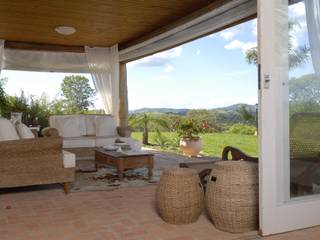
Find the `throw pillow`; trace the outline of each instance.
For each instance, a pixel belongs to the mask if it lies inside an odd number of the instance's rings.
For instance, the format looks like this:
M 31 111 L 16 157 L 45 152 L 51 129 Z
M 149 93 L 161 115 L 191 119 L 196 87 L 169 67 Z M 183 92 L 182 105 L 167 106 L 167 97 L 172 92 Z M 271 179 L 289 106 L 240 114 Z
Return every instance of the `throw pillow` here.
M 4 118 L 0 118 L 0 141 L 18 140 L 20 139 L 14 125 L 8 120 Z
M 54 116 L 54 121 L 50 121 L 50 126 L 54 128 L 58 129 L 60 136 L 65 137 L 79 137 L 81 136 L 81 132 L 80 125 L 79 115 L 63 115 L 59 116 Z
M 96 124 L 96 136 L 99 137 L 113 137 L 118 135 L 117 132 L 117 125 L 114 117 L 112 116 L 108 116 L 108 115 L 106 116 L 96 116 L 95 122 Z
M 21 139 L 30 139 L 35 138 L 34 134 L 32 132 L 25 124 L 21 123 L 17 123 L 16 126 L 16 128 L 17 132 Z
M 85 124 L 86 134 L 87 136 L 96 135 L 96 125 L 95 121 L 96 115 L 84 115 L 85 119 Z

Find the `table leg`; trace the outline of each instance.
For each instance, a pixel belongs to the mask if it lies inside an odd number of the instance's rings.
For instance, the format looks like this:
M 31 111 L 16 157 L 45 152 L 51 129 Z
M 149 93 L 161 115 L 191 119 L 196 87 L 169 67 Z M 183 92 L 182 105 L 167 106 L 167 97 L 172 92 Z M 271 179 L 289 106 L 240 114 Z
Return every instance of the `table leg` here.
M 118 162 L 117 168 L 118 172 L 118 176 L 120 179 L 121 180 L 123 179 L 123 175 L 124 167 L 123 159 L 121 157 Z
M 149 180 L 152 178 L 153 174 L 153 157 L 149 157 L 148 160 L 148 174 Z

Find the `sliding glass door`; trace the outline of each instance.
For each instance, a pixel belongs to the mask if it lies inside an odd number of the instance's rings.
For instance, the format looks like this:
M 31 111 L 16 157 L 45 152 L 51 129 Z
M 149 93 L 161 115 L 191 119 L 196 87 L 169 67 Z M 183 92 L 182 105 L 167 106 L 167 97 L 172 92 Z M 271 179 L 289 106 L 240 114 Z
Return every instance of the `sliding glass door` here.
M 260 0 L 258 6 L 260 63 L 261 67 L 260 76 L 260 171 L 260 227 L 263 235 L 273 234 L 316 225 L 320 225 L 320 0 L 315 0 Z

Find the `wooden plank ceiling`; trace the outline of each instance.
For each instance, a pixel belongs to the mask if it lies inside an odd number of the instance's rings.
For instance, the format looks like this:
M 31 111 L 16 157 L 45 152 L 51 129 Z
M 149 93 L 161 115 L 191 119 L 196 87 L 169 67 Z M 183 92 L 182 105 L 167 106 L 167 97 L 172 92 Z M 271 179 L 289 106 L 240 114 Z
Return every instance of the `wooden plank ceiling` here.
M 220 2 L 222 0 L 44 0 L 40 1 L 34 0 L 0 0 L 0 39 L 12 41 L 77 46 L 111 46 L 117 43 L 121 45 L 126 45 L 174 22 L 213 3 Z M 70 36 L 64 36 L 55 32 L 54 28 L 59 25 L 72 26 L 76 28 L 77 32 Z

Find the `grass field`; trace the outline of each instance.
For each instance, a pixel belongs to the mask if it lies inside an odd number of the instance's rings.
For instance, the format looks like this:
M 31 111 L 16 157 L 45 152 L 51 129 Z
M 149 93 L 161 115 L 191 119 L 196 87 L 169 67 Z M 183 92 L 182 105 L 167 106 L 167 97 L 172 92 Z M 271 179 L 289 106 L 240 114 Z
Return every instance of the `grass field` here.
M 231 146 L 236 147 L 240 149 L 246 153 L 252 156 L 258 156 L 258 140 L 257 136 L 249 135 L 243 135 L 224 133 L 212 133 L 208 134 L 203 134 L 202 137 L 203 143 L 203 147 L 202 154 L 220 157 L 223 149 L 226 146 Z M 164 132 L 163 135 L 168 138 L 173 140 L 177 138 L 176 134 L 171 132 Z M 142 139 L 142 132 L 133 132 L 132 137 L 141 141 Z M 149 141 L 152 145 L 155 143 L 155 138 L 156 134 L 152 131 L 149 135 Z M 174 152 L 179 152 L 178 148 L 172 147 L 162 149 L 165 151 Z

